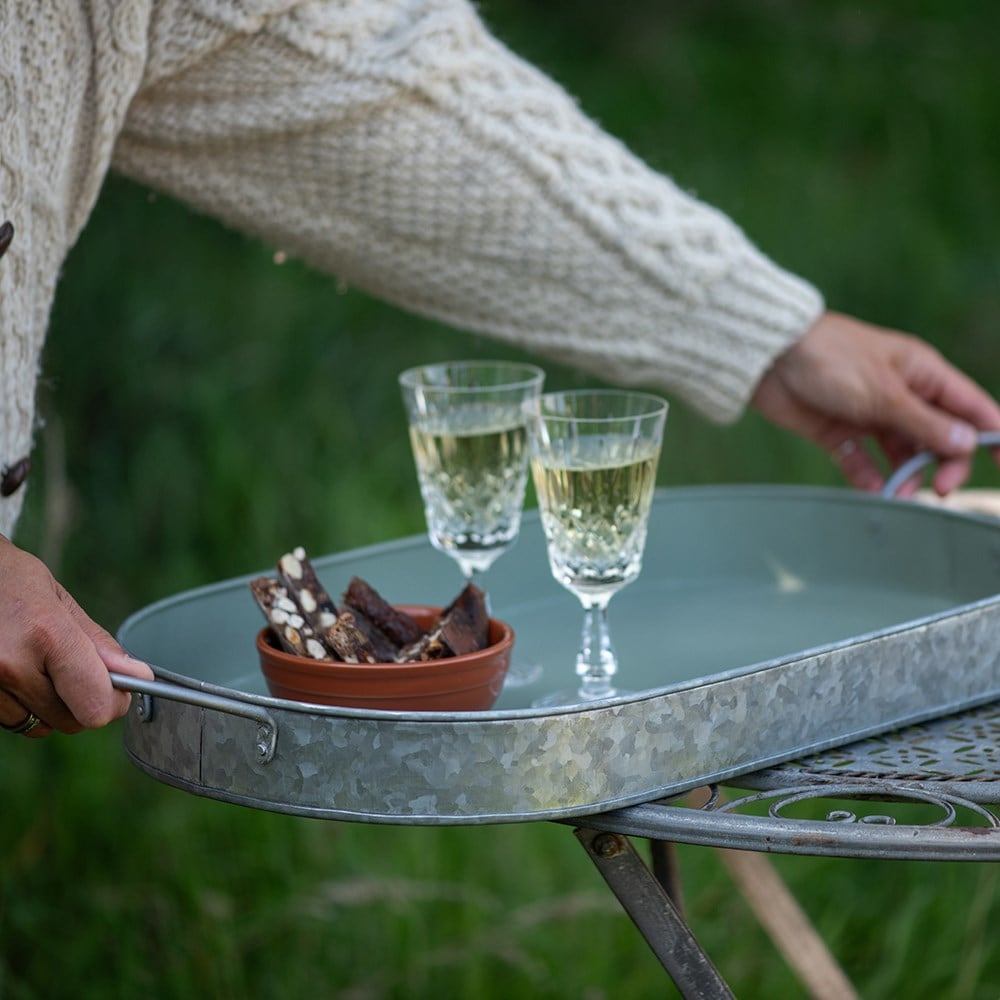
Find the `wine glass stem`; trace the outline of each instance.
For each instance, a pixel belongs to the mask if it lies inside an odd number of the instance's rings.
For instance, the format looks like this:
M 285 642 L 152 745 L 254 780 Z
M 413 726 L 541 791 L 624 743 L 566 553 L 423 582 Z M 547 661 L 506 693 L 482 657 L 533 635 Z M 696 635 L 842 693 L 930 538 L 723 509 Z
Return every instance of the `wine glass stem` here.
M 607 617 L 607 601 L 592 603 L 584 603 L 584 619 L 580 647 L 577 658 L 576 672 L 580 678 L 579 696 L 584 700 L 592 700 L 613 696 L 615 692 L 613 677 L 617 670 L 617 659 L 611 639 Z

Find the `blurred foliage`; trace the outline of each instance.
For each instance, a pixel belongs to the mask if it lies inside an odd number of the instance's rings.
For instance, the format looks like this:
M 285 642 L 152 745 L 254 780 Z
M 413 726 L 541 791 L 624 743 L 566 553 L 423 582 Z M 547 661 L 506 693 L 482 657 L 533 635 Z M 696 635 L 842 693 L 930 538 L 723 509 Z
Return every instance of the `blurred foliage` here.
M 293 543 L 319 554 L 424 530 L 395 375 L 408 364 L 459 356 L 519 356 L 496 343 L 406 314 L 292 262 L 276 264 L 275 252 L 120 178 L 111 179 L 62 276 L 45 357 L 41 409 L 47 421 L 19 541 L 44 555 L 85 608 L 111 628 L 133 609 L 169 593 L 268 565 Z M 62 974 L 78 996 L 285 996 L 304 988 L 346 996 L 606 996 L 673 995 L 657 965 L 562 828 L 549 825 L 465 830 L 397 830 L 296 820 L 195 799 L 151 781 L 125 764 L 114 729 L 82 738 L 9 748 L 0 786 L 5 818 L 0 827 L 0 998 L 60 996 L 47 946 L 60 942 Z M 586 111 L 653 165 L 734 217 L 769 255 L 821 287 L 831 306 L 925 336 L 994 392 L 1000 392 L 1000 288 L 995 235 L 1000 229 L 1000 100 L 994 65 L 1000 8 L 987 0 L 898 2 L 662 0 L 484 0 L 480 12 L 504 41 L 566 85 Z M 971 868 L 777 859 L 864 996 L 994 996 L 1000 958 L 986 943 L 998 916 L 992 876 Z M 827 457 L 749 414 L 734 427 L 715 428 L 679 404 L 671 411 L 661 468 L 662 485 L 735 481 L 840 483 Z M 740 997 L 796 996 L 798 988 L 708 851 L 684 849 L 689 906 L 696 930 Z M 581 381 L 576 374 L 547 364 L 553 387 Z M 976 482 L 996 482 L 984 463 Z

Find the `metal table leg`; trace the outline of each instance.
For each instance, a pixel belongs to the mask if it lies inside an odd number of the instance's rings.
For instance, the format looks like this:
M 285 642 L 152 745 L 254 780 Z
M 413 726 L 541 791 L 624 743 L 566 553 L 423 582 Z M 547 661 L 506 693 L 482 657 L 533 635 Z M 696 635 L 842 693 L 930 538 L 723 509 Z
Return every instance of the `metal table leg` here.
M 627 837 L 619 834 L 580 828 L 573 832 L 684 997 L 702 1000 L 733 1000 L 734 995 L 699 944 L 662 885 L 642 860 Z
M 658 839 L 652 839 L 648 841 L 651 857 L 651 871 L 664 889 L 680 915 L 684 915 L 684 904 L 681 879 L 676 848 L 672 842 Z

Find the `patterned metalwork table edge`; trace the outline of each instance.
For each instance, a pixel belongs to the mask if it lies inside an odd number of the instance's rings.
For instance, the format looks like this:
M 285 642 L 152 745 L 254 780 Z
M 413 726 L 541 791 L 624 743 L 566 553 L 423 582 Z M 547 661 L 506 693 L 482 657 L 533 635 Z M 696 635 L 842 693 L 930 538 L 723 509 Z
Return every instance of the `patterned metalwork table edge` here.
M 728 781 L 730 789 L 757 789 L 750 794 L 711 787 L 705 802 L 693 802 L 691 797 L 679 796 L 584 818 L 586 827 L 656 840 L 775 853 L 904 860 L 1000 861 L 1000 794 L 1000 701 L 811 755 Z M 803 806 L 818 804 L 828 811 L 819 819 L 795 816 Z M 900 807 L 921 813 L 898 821 L 893 812 Z

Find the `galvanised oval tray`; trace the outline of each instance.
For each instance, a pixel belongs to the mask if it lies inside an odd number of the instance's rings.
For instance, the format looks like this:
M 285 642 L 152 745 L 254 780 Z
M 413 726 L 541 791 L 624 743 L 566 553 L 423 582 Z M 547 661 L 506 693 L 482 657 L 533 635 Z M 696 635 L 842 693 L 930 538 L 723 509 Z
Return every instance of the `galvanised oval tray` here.
M 457 714 L 392 713 L 320 707 L 268 696 L 253 643 L 262 620 L 246 585 L 254 574 L 178 594 L 133 614 L 118 633 L 126 648 L 156 667 L 157 681 L 135 699 L 124 728 L 127 754 L 147 774 L 194 793 L 259 808 L 316 817 L 407 824 L 474 824 L 586 815 L 664 796 L 1000 697 L 1000 521 L 836 488 L 724 486 L 662 490 L 656 495 L 642 575 L 614 598 L 609 612 L 621 663 L 619 681 L 635 693 L 567 709 L 531 708 L 534 698 L 575 681 L 573 664 L 582 619 L 578 602 L 551 579 L 537 513 L 527 512 L 520 540 L 485 577 L 493 612 L 517 631 L 514 659 L 544 667 L 536 684 L 505 691 L 492 711 Z M 365 578 L 394 603 L 446 603 L 462 585 L 453 564 L 420 536 L 312 560 L 329 591 L 338 596 L 353 574 Z

